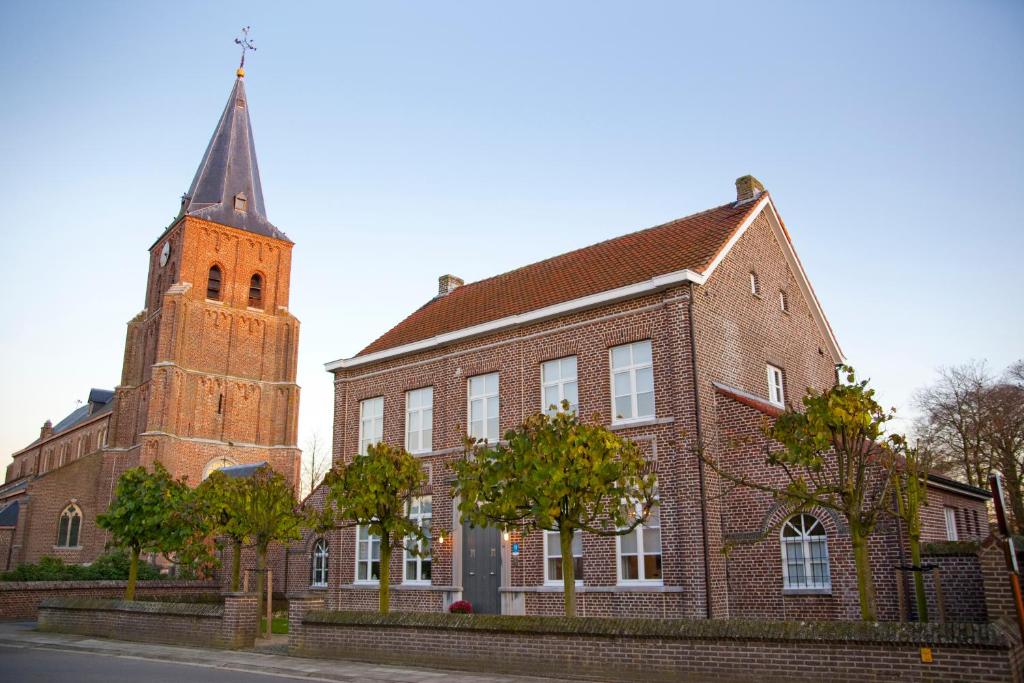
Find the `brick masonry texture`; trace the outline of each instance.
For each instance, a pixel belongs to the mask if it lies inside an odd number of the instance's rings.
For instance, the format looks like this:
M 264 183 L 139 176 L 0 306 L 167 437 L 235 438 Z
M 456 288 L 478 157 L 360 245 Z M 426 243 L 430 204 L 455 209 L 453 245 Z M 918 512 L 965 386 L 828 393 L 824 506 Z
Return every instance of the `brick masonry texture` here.
M 186 216 L 169 227 L 151 247 L 145 309 L 128 323 L 121 383 L 116 388 L 112 410 L 19 453 L 7 477 L 31 477 L 8 553 L 0 557 L 3 568 L 53 555 L 71 563 L 89 563 L 102 553 L 110 537 L 96 526 L 96 517 L 110 506 L 118 477 L 128 468 L 160 462 L 174 475 L 197 485 L 212 465 L 267 462 L 297 487 L 301 453 L 296 445 L 299 387 L 295 384 L 299 322 L 288 310 L 292 243 Z M 60 511 L 73 502 L 83 513 L 79 545 L 72 548 L 55 547 Z M 207 275 L 214 264 L 222 271 L 221 294 L 215 301 L 207 298 Z M 249 301 L 249 284 L 254 273 L 263 277 L 262 295 L 258 301 Z M 165 244 L 171 245 L 168 262 L 161 266 L 159 258 Z
M 148 642 L 239 649 L 253 646 L 259 619 L 256 596 L 251 594 L 227 594 L 223 605 L 146 602 L 131 602 L 93 598 L 49 598 L 40 605 L 38 624 L 39 630 Z
M 439 666 L 481 671 L 560 676 L 603 681 L 783 681 L 806 680 L 855 681 L 1021 681 L 1020 638 L 1000 625 L 895 625 L 885 628 L 857 624 L 779 623 L 772 625 L 730 621 L 573 620 L 529 617 L 498 617 L 427 615 L 438 619 L 412 619 L 413 615 L 382 615 L 317 611 L 320 601 L 296 599 L 290 614 L 289 652 L 297 655 L 343 658 L 393 664 Z M 931 647 L 933 662 L 921 662 L 921 647 Z
M 614 428 L 638 443 L 657 468 L 659 480 L 663 581 L 625 586 L 618 579 L 616 539 L 583 534 L 584 573 L 579 591 L 579 613 L 593 616 L 811 618 L 847 619 L 859 616 L 851 546 L 842 528 L 826 515 L 833 587 L 829 595 L 783 595 L 779 539 L 773 533 L 725 555 L 728 538 L 761 533 L 787 515 L 764 495 L 730 492 L 699 462 L 698 447 L 763 476 L 762 412 L 723 396 L 713 386 L 717 381 L 765 401 L 768 396 L 766 363 L 782 368 L 786 404 L 796 404 L 809 387 L 820 391 L 835 383 L 834 363 L 825 334 L 812 314 L 813 301 L 806 299 L 766 212 L 757 215 L 704 285 L 683 285 L 402 356 L 335 370 L 334 461 L 347 462 L 358 450 L 360 400 L 383 396 L 383 441 L 404 445 L 406 391 L 433 387 L 433 440 L 431 452 L 419 455 L 430 480 L 421 493 L 432 495 L 434 537 L 444 534 L 445 543 L 434 543 L 431 590 L 402 586 L 402 552 L 395 553 L 391 569 L 395 610 L 438 611 L 462 596 L 461 533 L 452 499 L 452 462 L 461 456 L 460 442 L 467 425 L 467 379 L 477 374 L 499 373 L 499 424 L 502 433 L 541 408 L 541 362 L 576 355 L 580 413 L 609 425 L 611 410 L 610 347 L 648 339 L 652 346 L 656 419 Z M 543 536 L 515 531 L 502 547 L 501 590 L 506 613 L 560 614 L 561 594 L 544 582 Z M 329 566 L 326 605 L 339 609 L 366 609 L 376 605 L 376 587 L 355 585 L 355 529 L 328 532 Z M 882 619 L 898 618 L 895 571 L 901 552 L 899 530 L 890 523 L 873 539 L 871 549 Z M 289 549 L 288 591 L 309 589 L 313 534 Z M 750 293 L 750 272 L 757 271 L 761 295 Z M 975 505 L 969 499 L 949 493 L 960 508 Z M 780 310 L 778 292 L 787 293 L 788 311 Z M 474 286 L 466 285 L 443 298 L 455 297 Z M 518 557 L 510 553 L 510 543 L 520 543 Z M 317 493 L 306 504 L 320 506 Z M 523 280 L 522 286 L 538 287 L 538 282 Z
M 36 618 L 39 605 L 43 600 L 58 597 L 77 597 L 116 598 L 122 596 L 126 585 L 126 581 L 41 581 L 37 582 L 0 582 L 0 620 L 27 620 Z M 216 595 L 220 592 L 217 584 L 204 581 L 176 581 L 156 580 L 137 582 L 137 593 L 138 597 L 158 596 L 170 598 L 177 596 Z

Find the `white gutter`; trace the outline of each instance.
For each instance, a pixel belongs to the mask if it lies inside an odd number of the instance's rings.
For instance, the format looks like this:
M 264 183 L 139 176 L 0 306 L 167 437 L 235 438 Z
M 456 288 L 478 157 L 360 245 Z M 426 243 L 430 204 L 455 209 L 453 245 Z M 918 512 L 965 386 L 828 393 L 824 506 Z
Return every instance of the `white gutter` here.
M 464 328 L 400 346 L 360 356 L 336 360 L 325 364 L 325 370 L 329 372 L 339 369 L 356 367 L 444 345 L 554 317 L 659 291 L 686 282 L 702 285 L 707 280 L 707 276 L 687 269 L 653 277 L 642 282 L 582 297 L 546 307 Z

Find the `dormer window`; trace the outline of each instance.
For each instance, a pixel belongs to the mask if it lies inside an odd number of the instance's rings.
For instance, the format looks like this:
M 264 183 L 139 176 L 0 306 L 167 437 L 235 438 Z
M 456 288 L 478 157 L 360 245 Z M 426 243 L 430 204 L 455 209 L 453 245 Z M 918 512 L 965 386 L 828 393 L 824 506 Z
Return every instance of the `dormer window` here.
M 247 199 L 244 193 L 239 193 L 234 196 L 234 211 L 245 212 L 247 211 Z
M 208 277 L 207 296 L 206 294 L 207 299 L 216 300 L 221 300 L 221 293 L 222 275 L 221 270 L 218 265 L 213 265 L 210 269 Z
M 250 283 L 248 306 L 256 308 L 262 308 L 262 276 L 257 273 L 252 276 Z

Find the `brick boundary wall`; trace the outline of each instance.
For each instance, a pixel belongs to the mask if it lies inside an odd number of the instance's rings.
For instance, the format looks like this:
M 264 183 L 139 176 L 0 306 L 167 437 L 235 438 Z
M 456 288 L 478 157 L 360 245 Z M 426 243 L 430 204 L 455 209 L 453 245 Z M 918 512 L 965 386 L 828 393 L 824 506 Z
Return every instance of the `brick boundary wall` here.
M 232 593 L 225 595 L 224 605 L 129 601 L 82 597 L 61 597 L 47 598 L 39 607 L 38 629 L 42 631 L 77 634 L 143 642 L 235 649 L 249 648 L 254 645 L 259 616 L 257 595 L 253 594 Z
M 985 623 L 989 620 L 986 607 L 985 590 L 980 562 L 976 549 L 958 550 L 953 549 L 943 552 L 925 550 L 922 554 L 922 563 L 938 565 L 940 573 L 945 615 L 946 621 L 955 622 Z M 927 573 L 924 579 L 929 621 L 939 621 L 938 603 L 935 588 L 935 577 L 933 573 Z M 916 621 L 916 608 L 913 579 L 908 575 L 905 580 L 906 589 L 905 593 L 910 615 Z
M 118 598 L 123 595 L 127 582 L 114 580 L 94 581 L 0 581 L 0 620 L 31 620 L 36 618 L 39 605 L 44 599 L 54 597 L 81 597 Z M 220 587 L 216 582 L 171 580 L 137 581 L 136 595 L 140 597 L 161 596 L 173 596 L 216 595 L 220 593 Z
M 928 681 L 1024 681 L 1024 647 L 1007 624 L 867 624 L 856 622 L 780 622 L 523 617 L 405 613 L 388 614 L 322 611 L 322 598 L 291 596 L 289 654 L 359 660 L 378 663 L 443 667 L 479 671 L 568 677 L 604 681 L 686 681 L 759 682 L 828 679 L 832 682 L 875 680 Z M 923 663 L 921 647 L 931 647 L 933 662 Z

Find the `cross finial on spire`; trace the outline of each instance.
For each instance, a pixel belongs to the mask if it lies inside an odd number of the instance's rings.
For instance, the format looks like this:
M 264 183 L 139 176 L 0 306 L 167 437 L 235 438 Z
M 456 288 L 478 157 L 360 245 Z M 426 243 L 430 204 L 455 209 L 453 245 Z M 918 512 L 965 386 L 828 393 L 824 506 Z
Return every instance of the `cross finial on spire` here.
M 256 51 L 255 45 L 248 36 L 251 27 L 247 26 L 241 29 L 241 36 L 235 39 L 235 43 L 241 47 L 241 59 L 237 74 L 239 78 L 244 77 L 244 64 L 246 52 L 248 50 Z

